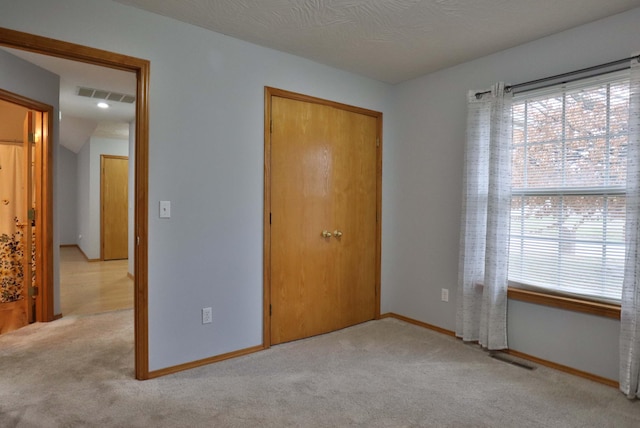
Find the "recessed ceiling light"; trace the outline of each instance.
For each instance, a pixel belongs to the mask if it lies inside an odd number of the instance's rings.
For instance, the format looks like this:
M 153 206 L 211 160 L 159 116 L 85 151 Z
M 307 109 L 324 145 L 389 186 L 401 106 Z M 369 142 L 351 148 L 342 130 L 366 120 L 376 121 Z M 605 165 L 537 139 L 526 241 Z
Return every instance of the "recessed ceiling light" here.
M 105 109 L 109 108 L 109 104 L 108 104 L 104 102 L 101 102 L 97 103 L 97 105 L 99 108 Z

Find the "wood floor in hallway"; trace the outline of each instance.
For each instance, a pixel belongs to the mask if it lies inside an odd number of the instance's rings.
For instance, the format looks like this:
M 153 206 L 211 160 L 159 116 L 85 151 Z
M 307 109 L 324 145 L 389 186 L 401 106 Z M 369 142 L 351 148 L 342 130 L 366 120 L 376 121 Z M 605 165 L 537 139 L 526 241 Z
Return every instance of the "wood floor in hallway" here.
M 116 310 L 133 308 L 134 286 L 133 280 L 127 274 L 128 264 L 127 260 L 120 260 L 89 262 L 77 247 L 60 247 L 60 284 L 61 311 L 63 316 L 92 314 Z

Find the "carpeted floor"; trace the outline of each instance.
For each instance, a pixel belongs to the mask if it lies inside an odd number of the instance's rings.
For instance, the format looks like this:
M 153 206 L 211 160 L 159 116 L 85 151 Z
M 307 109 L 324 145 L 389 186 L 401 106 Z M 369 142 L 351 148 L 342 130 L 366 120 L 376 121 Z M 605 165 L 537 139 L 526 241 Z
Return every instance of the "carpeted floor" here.
M 133 379 L 133 351 L 132 310 L 90 316 L 70 317 L 47 324 L 35 324 L 0 337 L 0 427 L 402 427 L 640 427 L 640 402 L 628 400 L 615 389 L 542 367 L 530 371 L 490 358 L 478 348 L 428 330 L 391 319 L 370 322 L 326 335 L 274 347 L 269 350 L 157 379 L 141 382 Z

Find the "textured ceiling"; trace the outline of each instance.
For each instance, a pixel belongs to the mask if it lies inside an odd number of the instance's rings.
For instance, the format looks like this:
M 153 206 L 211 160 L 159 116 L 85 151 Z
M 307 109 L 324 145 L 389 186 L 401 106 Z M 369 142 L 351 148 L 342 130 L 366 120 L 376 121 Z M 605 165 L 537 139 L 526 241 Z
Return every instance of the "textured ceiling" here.
M 253 43 L 290 53 L 386 82 L 396 83 L 492 53 L 640 6 L 640 0 L 170 0 L 113 0 L 118 2 L 170 17 Z

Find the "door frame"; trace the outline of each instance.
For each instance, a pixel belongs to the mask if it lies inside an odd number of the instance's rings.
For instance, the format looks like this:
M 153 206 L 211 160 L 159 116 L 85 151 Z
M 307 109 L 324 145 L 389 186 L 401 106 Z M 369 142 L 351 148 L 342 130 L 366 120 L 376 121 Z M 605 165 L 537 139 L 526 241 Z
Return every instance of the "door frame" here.
M 100 257 L 101 261 L 105 261 L 105 254 L 104 250 L 105 238 L 105 218 L 104 214 L 105 208 L 105 189 L 104 185 L 105 173 L 105 159 L 110 159 L 129 160 L 128 156 L 121 156 L 115 155 L 101 154 L 100 157 L 101 162 L 100 169 Z M 129 238 L 128 236 L 127 242 Z
M 266 350 L 271 346 L 271 235 L 271 119 L 272 97 L 276 96 L 299 101 L 323 105 L 376 118 L 377 125 L 376 170 L 376 237 L 375 260 L 375 308 L 374 319 L 380 319 L 381 293 L 381 221 L 382 191 L 382 135 L 383 113 L 315 97 L 276 88 L 265 86 L 264 127 L 264 185 L 263 218 L 263 345 Z
M 135 73 L 137 82 L 136 97 L 135 174 L 135 209 L 134 232 L 136 238 L 134 270 L 134 329 L 135 377 L 140 380 L 149 379 L 148 336 L 148 156 L 149 134 L 149 95 L 150 61 L 103 50 L 0 27 L 0 45 L 7 47 L 120 70 Z M 47 321 L 53 320 L 53 170 L 53 150 L 50 146 L 47 158 L 50 167 L 47 171 L 48 191 L 43 196 L 47 209 L 42 224 L 47 223 L 50 232 L 47 240 L 42 249 L 48 251 L 47 268 L 51 275 L 43 286 L 43 297 L 47 296 Z M 49 129 L 52 129 L 53 114 L 49 114 Z
M 36 192 L 36 216 L 35 220 L 40 229 L 36 236 L 36 250 L 40 257 L 36 257 L 36 272 L 40 285 L 36 299 L 36 307 L 32 317 L 38 322 L 46 322 L 54 320 L 53 293 L 53 254 L 52 250 L 53 234 L 53 224 L 52 217 L 53 207 L 52 192 L 53 174 L 52 170 L 53 158 L 53 147 L 50 136 L 53 131 L 53 107 L 47 104 L 5 90 L 0 88 L 0 100 L 14 104 L 30 110 L 43 113 L 42 134 L 37 156 L 39 163 L 34 177 L 36 188 L 41 190 Z M 29 254 L 31 246 L 28 233 L 26 239 L 25 254 Z M 28 301 L 31 293 L 27 292 L 32 285 L 25 281 L 26 297 Z M 30 308 L 27 315 L 31 315 Z M 30 277 L 27 281 L 31 281 Z

